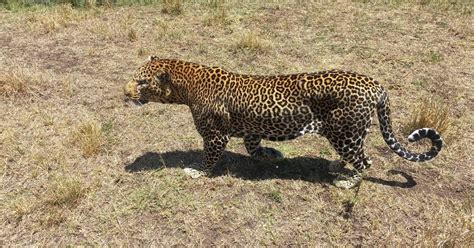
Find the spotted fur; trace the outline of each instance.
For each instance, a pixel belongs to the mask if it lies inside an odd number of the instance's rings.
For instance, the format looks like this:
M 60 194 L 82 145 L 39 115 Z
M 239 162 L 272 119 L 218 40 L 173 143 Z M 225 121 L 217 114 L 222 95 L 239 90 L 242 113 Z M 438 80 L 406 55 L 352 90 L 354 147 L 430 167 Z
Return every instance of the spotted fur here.
M 335 70 L 312 73 L 270 76 L 242 75 L 229 72 L 218 67 L 209 67 L 188 62 L 151 57 L 149 61 L 139 68 L 134 77 L 124 88 L 125 95 L 138 103 L 155 102 L 185 104 L 189 106 L 197 129 L 203 139 L 205 156 L 205 170 L 211 170 L 225 149 L 230 137 L 242 137 L 249 154 L 266 158 L 281 157 L 281 153 L 271 148 L 262 147 L 260 143 L 262 139 L 277 141 L 289 140 L 308 133 L 317 133 L 327 138 L 344 162 L 350 163 L 359 171 L 368 168 L 371 164 L 370 160 L 365 154 L 363 148 L 365 138 L 370 126 L 373 112 L 377 111 L 381 130 L 384 140 L 395 153 L 408 160 L 418 162 L 430 160 L 438 154 L 444 144 L 441 137 L 434 129 L 424 128 L 414 131 L 409 137 L 409 141 L 416 141 L 426 137 L 432 140 L 431 150 L 420 154 L 409 151 L 398 142 L 392 130 L 388 95 L 381 85 L 372 78 L 359 74 Z

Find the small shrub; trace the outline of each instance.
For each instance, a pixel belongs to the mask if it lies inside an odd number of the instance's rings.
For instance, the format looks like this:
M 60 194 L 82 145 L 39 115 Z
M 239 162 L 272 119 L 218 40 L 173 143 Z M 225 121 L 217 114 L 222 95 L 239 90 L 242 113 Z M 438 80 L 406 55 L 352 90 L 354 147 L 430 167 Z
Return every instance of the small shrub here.
M 182 13 L 183 11 L 182 0 L 163 0 L 163 6 L 161 10 L 162 13 L 173 15 L 178 15 Z
M 450 126 L 451 126 L 452 122 L 449 116 L 449 106 L 439 102 L 427 98 L 423 98 L 421 102 L 415 109 L 412 114 L 408 122 L 402 129 L 404 134 L 408 135 L 415 130 L 421 128 L 427 127 L 436 129 L 437 132 L 441 134 L 446 133 Z
M 85 157 L 90 157 L 99 153 L 103 146 L 105 142 L 105 136 L 102 128 L 100 124 L 96 122 L 86 122 L 79 126 L 74 134 L 74 141 L 79 147 Z

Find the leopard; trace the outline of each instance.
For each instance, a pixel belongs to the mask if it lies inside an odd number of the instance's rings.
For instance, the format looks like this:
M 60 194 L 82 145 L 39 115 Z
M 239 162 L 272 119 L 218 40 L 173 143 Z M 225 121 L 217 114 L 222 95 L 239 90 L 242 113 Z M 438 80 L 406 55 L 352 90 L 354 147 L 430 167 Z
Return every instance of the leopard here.
M 196 128 L 203 140 L 204 162 L 190 168 L 188 172 L 194 178 L 210 174 L 223 153 L 231 137 L 243 138 L 243 142 L 247 152 L 254 158 L 273 160 L 283 159 L 283 155 L 279 150 L 261 145 L 262 140 L 279 141 L 291 140 L 309 133 L 321 135 L 327 139 L 341 159 L 331 162 L 330 170 L 336 173 L 350 163 L 353 168 L 350 173 L 339 174 L 332 183 L 341 188 L 353 188 L 361 183 L 364 171 L 372 165 L 372 159 L 365 154 L 364 145 L 368 131 L 372 124 L 372 117 L 377 113 L 380 130 L 384 141 L 393 152 L 404 159 L 415 162 L 428 161 L 436 157 L 443 147 L 443 140 L 438 132 L 432 128 L 421 128 L 413 131 L 408 137 L 408 141 L 415 142 L 425 138 L 431 140 L 431 148 L 427 152 L 419 153 L 409 151 L 396 139 L 391 122 L 391 112 L 388 93 L 379 82 L 372 78 L 358 73 L 339 70 L 330 70 L 317 72 L 282 75 L 249 75 L 234 73 L 217 66 L 213 67 L 180 60 L 150 56 L 148 60 L 138 68 L 131 80 L 126 83 L 123 89 L 126 100 L 142 105 L 151 102 L 170 104 L 186 104 L 189 108 Z

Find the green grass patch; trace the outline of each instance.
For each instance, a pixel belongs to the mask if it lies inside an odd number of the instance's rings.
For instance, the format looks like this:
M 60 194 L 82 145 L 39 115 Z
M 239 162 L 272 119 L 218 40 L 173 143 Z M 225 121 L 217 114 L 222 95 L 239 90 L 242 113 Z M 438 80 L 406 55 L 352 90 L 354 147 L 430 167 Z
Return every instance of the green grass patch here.
M 438 52 L 434 51 L 430 51 L 428 55 L 429 61 L 432 63 L 438 63 L 442 61 L 443 59 L 443 55 Z
M 271 200 L 277 203 L 282 203 L 283 201 L 283 197 L 281 192 L 277 190 L 274 190 L 270 192 L 266 195 L 271 199 Z

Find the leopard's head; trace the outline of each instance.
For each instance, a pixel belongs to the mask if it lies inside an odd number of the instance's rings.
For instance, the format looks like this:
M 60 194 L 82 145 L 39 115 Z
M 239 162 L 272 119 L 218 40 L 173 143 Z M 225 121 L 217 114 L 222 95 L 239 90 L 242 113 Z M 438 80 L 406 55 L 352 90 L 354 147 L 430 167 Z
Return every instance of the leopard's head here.
M 148 61 L 137 70 L 132 80 L 129 81 L 124 87 L 124 93 L 127 98 L 140 105 L 150 102 L 173 103 L 178 103 L 179 101 L 177 97 L 174 93 L 173 80 L 171 75 L 157 57 L 153 56 L 150 56 Z

